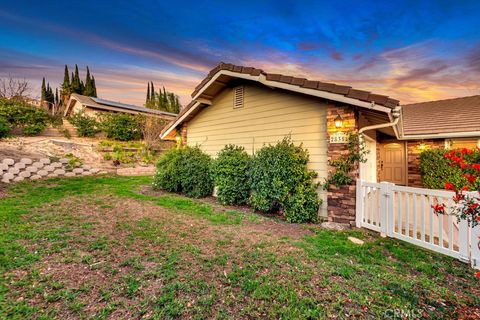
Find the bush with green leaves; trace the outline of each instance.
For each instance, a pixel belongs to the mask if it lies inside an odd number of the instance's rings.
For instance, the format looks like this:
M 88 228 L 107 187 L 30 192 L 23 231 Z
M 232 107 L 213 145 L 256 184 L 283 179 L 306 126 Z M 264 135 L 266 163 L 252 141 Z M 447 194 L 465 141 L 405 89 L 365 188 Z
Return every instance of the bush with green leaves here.
M 155 189 L 162 189 L 171 192 L 183 193 L 190 197 L 197 198 L 209 196 L 213 193 L 213 181 L 210 172 L 212 160 L 210 156 L 204 153 L 197 147 L 187 147 L 168 150 L 160 159 L 157 164 L 157 170 L 153 184 Z
M 427 188 L 434 189 L 444 189 L 445 183 L 449 182 L 457 189 L 459 189 L 466 185 L 468 182 L 460 167 L 452 165 L 452 161 L 444 156 L 448 151 L 442 148 L 435 148 L 437 149 L 425 150 L 420 155 L 420 167 L 423 185 Z M 473 185 L 473 187 L 480 188 L 480 178 Z M 480 151 L 476 153 L 480 156 Z
M 318 198 L 316 191 L 318 185 L 313 181 L 317 174 L 313 171 L 308 169 L 307 164 L 309 160 L 308 152 L 300 146 L 295 146 L 290 137 L 286 137 L 275 145 L 264 146 L 253 158 L 252 167 L 250 175 L 251 183 L 251 192 L 250 203 L 255 209 L 266 212 L 270 212 L 283 211 L 286 219 L 291 222 L 313 222 L 317 220 L 318 214 L 318 209 L 321 202 Z
M 21 129 L 25 135 L 38 135 L 47 127 L 50 121 L 48 113 L 45 110 L 31 106 L 24 102 L 16 100 L 0 99 L 0 117 L 3 117 L 10 125 L 10 127 L 17 127 Z
M 318 198 L 318 195 L 316 189 L 316 185 L 312 183 L 299 183 L 292 194 L 286 198 L 284 205 L 284 214 L 287 221 L 295 223 L 314 222 L 318 221 L 318 209 L 321 202 Z
M 127 141 L 141 139 L 142 137 L 142 131 L 140 125 L 139 120 L 136 116 L 128 114 L 122 113 L 106 113 L 101 116 L 101 126 L 107 137 L 113 139 L 121 141 Z
M 184 147 L 182 157 L 180 177 L 181 181 L 182 191 L 184 193 L 189 197 L 198 198 L 209 196 L 213 194 L 214 185 L 210 170 L 211 170 L 211 166 L 212 160 L 210 156 L 201 151 L 200 147 Z
M 93 117 L 86 114 L 83 109 L 72 115 L 69 120 L 76 129 L 79 136 L 84 137 L 94 137 L 97 133 L 101 131 L 99 126 L 99 122 Z
M 172 192 L 178 193 L 182 191 L 181 182 L 181 177 L 180 173 L 182 160 L 183 150 L 182 148 L 172 148 L 164 153 L 157 163 L 156 168 L 156 173 L 154 179 L 153 185 L 154 189 L 162 189 L 167 191 Z
M 9 136 L 10 135 L 11 127 L 10 123 L 3 117 L 0 117 L 0 138 L 4 138 Z
M 251 158 L 247 153 L 243 147 L 232 145 L 226 145 L 218 154 L 217 159 L 213 162 L 212 169 L 212 174 L 215 184 L 218 189 L 217 196 L 220 203 L 229 205 L 234 204 L 244 204 L 248 202 L 250 190 L 249 180 L 248 178 L 251 162 Z

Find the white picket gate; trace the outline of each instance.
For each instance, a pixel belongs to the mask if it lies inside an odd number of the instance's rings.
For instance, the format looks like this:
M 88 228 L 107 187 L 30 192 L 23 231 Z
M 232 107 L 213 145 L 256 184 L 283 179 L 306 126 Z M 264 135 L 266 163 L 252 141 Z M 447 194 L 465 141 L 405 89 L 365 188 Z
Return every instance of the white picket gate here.
M 357 183 L 356 200 L 356 226 L 370 229 L 379 232 L 384 236 L 396 238 L 458 259 L 465 262 L 471 262 L 473 267 L 480 269 L 480 227 L 470 228 L 465 221 L 459 221 L 450 215 L 439 215 L 434 212 L 432 205 L 439 203 L 445 204 L 447 208 L 452 206 L 454 193 L 450 191 L 425 189 L 400 186 L 388 182 L 376 183 L 368 182 L 358 179 Z

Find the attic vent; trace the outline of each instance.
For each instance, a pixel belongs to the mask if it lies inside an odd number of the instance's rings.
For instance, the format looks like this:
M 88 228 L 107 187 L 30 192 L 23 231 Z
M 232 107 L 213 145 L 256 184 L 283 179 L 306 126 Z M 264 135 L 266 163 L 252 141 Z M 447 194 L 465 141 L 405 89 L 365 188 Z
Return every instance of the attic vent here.
M 239 86 L 234 88 L 234 98 L 233 107 L 236 108 L 242 108 L 244 104 L 244 88 L 243 86 Z

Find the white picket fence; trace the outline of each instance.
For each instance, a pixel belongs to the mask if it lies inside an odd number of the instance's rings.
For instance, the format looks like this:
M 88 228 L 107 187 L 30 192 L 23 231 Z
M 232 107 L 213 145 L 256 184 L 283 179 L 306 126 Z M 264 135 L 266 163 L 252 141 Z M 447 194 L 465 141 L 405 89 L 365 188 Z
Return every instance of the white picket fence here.
M 400 186 L 388 182 L 376 183 L 368 182 L 358 179 L 357 183 L 356 200 L 356 226 L 370 229 L 379 232 L 384 236 L 395 238 L 453 257 L 465 262 L 470 262 L 474 268 L 480 269 L 480 227 L 470 228 L 465 221 L 458 222 L 456 218 L 449 215 L 437 215 L 431 206 L 439 202 L 450 208 L 453 204 L 452 198 L 455 194 L 450 191 L 425 189 Z

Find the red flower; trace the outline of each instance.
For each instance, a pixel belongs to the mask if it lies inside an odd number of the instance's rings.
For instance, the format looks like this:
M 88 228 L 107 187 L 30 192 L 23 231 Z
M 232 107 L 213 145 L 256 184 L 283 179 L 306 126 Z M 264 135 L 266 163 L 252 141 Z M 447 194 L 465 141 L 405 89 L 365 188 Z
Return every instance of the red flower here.
M 476 272 L 476 275 L 475 275 L 477 279 L 480 279 L 480 272 Z
M 462 192 L 467 191 L 469 190 L 469 186 L 467 185 L 463 187 L 462 187 L 460 191 Z
M 480 164 L 479 163 L 475 163 L 471 165 L 471 168 L 477 170 L 479 170 L 480 172 Z
M 453 184 L 448 182 L 446 183 L 445 184 L 445 189 L 448 190 L 456 191 L 456 189 L 453 185 Z
M 465 174 L 463 175 L 470 183 L 474 183 L 476 179 L 473 175 L 469 174 Z
M 443 204 L 434 204 L 436 205 L 432 205 L 433 210 L 437 213 L 439 213 L 444 214 L 445 212 L 445 208 Z

